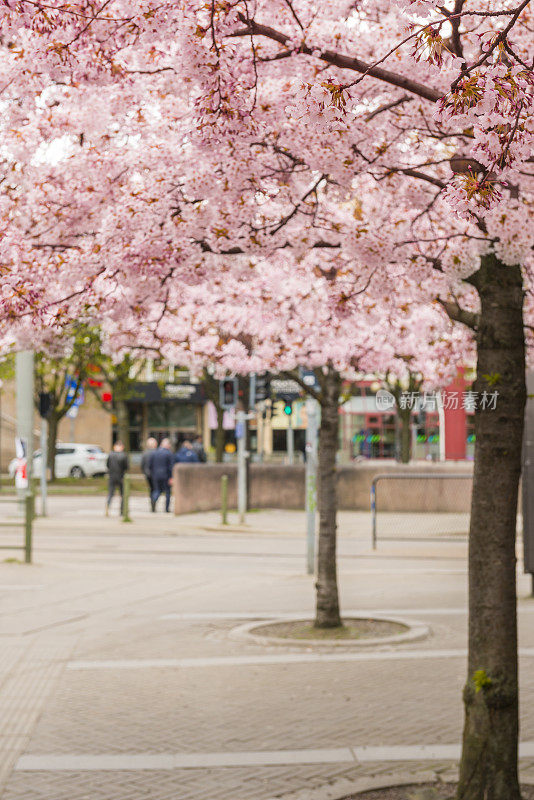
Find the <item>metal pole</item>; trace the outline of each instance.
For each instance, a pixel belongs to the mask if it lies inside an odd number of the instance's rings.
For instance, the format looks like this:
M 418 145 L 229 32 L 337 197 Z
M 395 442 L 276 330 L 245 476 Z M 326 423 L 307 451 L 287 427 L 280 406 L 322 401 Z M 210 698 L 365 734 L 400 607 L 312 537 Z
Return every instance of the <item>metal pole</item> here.
M 41 473 L 40 477 L 41 495 L 41 516 L 47 516 L 47 449 L 48 427 L 47 419 L 43 418 L 41 420 L 40 442 L 41 450 Z
M 287 463 L 291 465 L 294 464 L 294 433 L 292 425 L 292 412 L 288 417 L 288 426 L 286 432 Z
M 25 563 L 31 563 L 32 559 L 32 528 L 34 507 L 33 506 L 33 496 L 27 493 L 24 499 L 25 515 Z
M 123 509 L 122 514 L 123 522 L 128 523 L 133 522 L 129 515 L 130 484 L 130 476 L 127 474 L 125 474 L 123 480 Z
M 306 402 L 307 419 L 306 438 L 305 495 L 306 522 L 307 534 L 307 574 L 314 574 L 315 568 L 316 511 L 317 503 L 317 435 L 318 424 L 317 402 L 309 397 Z
M 16 352 L 16 404 L 17 426 L 17 436 L 25 443 L 28 484 L 28 488 L 18 490 L 20 501 L 31 492 L 31 485 L 33 453 L 34 377 L 34 355 L 32 351 Z
M 224 474 L 221 478 L 221 521 L 224 526 L 228 524 L 227 514 L 228 510 L 228 476 Z
M 247 488 L 246 445 L 246 414 L 242 411 L 237 411 L 236 416 L 237 452 L 237 458 L 238 474 L 237 478 L 238 484 L 237 488 L 238 500 L 238 509 L 239 523 L 244 524 L 247 505 Z

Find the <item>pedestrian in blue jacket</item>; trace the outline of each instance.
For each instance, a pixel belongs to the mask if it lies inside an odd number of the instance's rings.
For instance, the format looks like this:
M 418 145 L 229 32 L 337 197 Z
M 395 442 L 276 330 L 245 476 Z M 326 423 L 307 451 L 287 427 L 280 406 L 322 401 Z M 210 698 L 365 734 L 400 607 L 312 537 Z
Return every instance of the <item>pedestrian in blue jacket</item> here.
M 165 508 L 166 512 L 170 512 L 170 499 L 172 479 L 172 471 L 174 462 L 170 440 L 166 438 L 162 440 L 160 446 L 150 454 L 148 464 L 153 486 L 151 494 L 151 503 L 152 511 L 156 512 L 156 503 L 162 493 L 165 492 Z
M 200 459 L 197 453 L 189 440 L 185 440 L 175 456 L 175 463 L 199 463 Z

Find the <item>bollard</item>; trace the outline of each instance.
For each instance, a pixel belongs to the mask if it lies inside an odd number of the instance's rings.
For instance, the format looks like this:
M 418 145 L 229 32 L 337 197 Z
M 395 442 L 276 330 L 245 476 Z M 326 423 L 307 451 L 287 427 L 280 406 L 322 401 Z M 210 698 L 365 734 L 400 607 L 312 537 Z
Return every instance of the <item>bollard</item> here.
M 25 563 L 32 563 L 32 528 L 34 505 L 34 498 L 32 494 L 27 494 L 24 500 L 25 504 Z
M 224 474 L 221 478 L 221 506 L 222 524 L 227 526 L 228 522 L 227 516 L 228 506 L 228 476 Z
M 123 522 L 128 523 L 133 522 L 129 515 L 130 484 L 130 476 L 126 474 L 123 481 L 123 503 L 122 501 L 123 511 L 122 515 L 123 519 Z

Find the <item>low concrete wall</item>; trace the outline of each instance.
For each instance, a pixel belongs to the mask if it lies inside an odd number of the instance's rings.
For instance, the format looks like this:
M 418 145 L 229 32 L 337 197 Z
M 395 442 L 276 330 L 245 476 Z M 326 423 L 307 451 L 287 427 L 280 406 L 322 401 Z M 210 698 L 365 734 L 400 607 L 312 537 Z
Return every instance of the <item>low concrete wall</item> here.
M 235 508 L 237 504 L 237 468 L 235 464 L 175 464 L 173 472 L 173 482 L 174 506 L 175 514 L 221 509 L 221 476 L 228 475 L 228 508 Z
M 379 481 L 377 487 L 377 508 L 383 511 L 469 512 L 472 481 L 467 478 L 456 479 L 443 477 L 452 473 L 472 476 L 472 463 L 429 464 L 425 462 L 403 465 L 387 462 L 373 461 L 338 467 L 338 500 L 340 509 L 369 511 L 370 505 L 370 491 L 373 478 L 378 475 L 425 474 L 428 478 L 387 479 Z M 228 475 L 228 508 L 235 508 L 237 504 L 237 468 L 235 464 L 177 464 L 174 468 L 174 493 L 176 514 L 219 509 L 221 504 L 221 476 Z M 301 465 L 251 464 L 250 469 L 250 506 L 255 508 L 303 509 L 305 497 L 305 467 Z
M 452 463 L 436 464 L 421 462 L 405 465 L 372 461 L 374 462 L 338 468 L 338 503 L 341 510 L 370 510 L 370 492 L 373 479 L 378 476 L 386 476 L 377 480 L 376 493 L 376 505 L 378 510 L 404 512 L 468 512 L 470 508 L 472 485 L 472 463 Z M 461 478 L 445 477 L 452 474 L 466 476 Z M 395 479 L 395 475 L 403 475 L 401 479 Z M 424 478 L 416 477 L 423 474 Z

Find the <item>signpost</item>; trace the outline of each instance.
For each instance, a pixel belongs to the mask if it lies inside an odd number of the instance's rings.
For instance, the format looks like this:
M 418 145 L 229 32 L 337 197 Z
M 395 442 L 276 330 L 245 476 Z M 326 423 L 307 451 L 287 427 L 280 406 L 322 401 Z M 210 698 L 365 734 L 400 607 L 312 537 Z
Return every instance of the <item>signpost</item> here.
M 39 411 L 41 418 L 40 445 L 41 453 L 41 473 L 40 477 L 41 495 L 41 514 L 43 517 L 47 515 L 47 474 L 48 452 L 48 420 L 51 410 L 51 399 L 49 393 L 41 393 L 39 397 Z
M 315 568 L 316 511 L 317 505 L 317 460 L 318 444 L 317 440 L 318 422 L 318 404 L 316 400 L 310 397 L 306 401 L 307 422 L 306 435 L 305 500 L 307 539 L 307 574 L 314 574 Z
M 17 423 L 17 437 L 20 443 L 21 454 L 25 461 L 26 474 L 22 481 L 22 473 L 19 478 L 20 482 L 17 487 L 22 510 L 24 507 L 24 499 L 29 492 L 29 487 L 31 483 L 31 477 L 33 454 L 33 418 L 34 408 L 33 404 L 34 390 L 34 355 L 32 351 L 16 352 L 16 401 Z
M 247 505 L 247 468 L 246 435 L 247 417 L 244 411 L 237 411 L 236 416 L 235 434 L 237 441 L 237 466 L 238 470 L 237 479 L 238 511 L 239 523 L 244 524 Z

